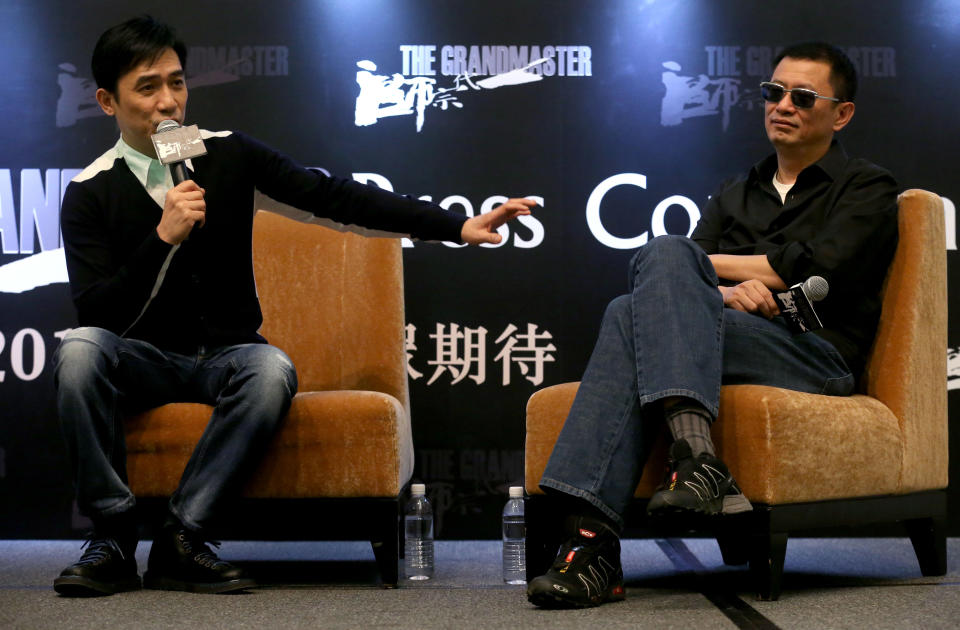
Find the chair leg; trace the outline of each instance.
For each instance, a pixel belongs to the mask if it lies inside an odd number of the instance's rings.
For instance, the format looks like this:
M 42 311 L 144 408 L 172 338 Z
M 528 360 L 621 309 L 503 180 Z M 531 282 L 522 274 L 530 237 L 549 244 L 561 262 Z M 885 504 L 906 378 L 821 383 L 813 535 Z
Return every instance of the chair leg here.
M 932 517 L 908 520 L 904 522 L 917 556 L 922 575 L 927 576 L 944 576 L 947 571 L 946 535 L 946 524 L 944 515 L 939 515 Z
M 774 601 L 780 598 L 784 561 L 787 544 L 788 533 L 766 532 L 751 537 L 750 542 L 751 547 L 750 570 L 760 600 L 767 601 Z
M 723 561 L 725 565 L 740 565 L 747 564 L 750 559 L 750 538 L 745 535 L 739 535 L 731 533 L 717 533 L 717 540 L 720 549 Z
M 769 528 L 769 515 L 767 510 L 757 510 L 742 514 L 722 516 L 715 519 L 711 524 L 711 528 L 716 539 L 725 565 L 741 565 L 748 564 L 751 558 L 753 537 L 750 532 L 766 532 Z
M 378 523 L 383 522 L 382 526 L 377 524 L 377 532 L 371 540 L 371 544 L 384 588 L 396 588 L 399 576 L 399 560 L 402 556 L 403 548 L 401 541 L 402 531 L 400 524 L 400 500 L 386 502 L 386 508 L 377 519 Z
M 558 525 L 551 509 L 549 498 L 541 496 L 532 496 L 527 498 L 525 507 L 526 529 L 526 565 L 527 581 L 544 574 L 549 568 L 557 552 L 559 545 L 556 533 Z

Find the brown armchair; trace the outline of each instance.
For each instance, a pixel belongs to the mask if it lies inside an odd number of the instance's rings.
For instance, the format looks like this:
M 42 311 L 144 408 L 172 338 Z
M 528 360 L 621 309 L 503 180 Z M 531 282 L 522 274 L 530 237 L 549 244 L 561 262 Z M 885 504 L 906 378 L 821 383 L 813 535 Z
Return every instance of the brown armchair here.
M 363 237 L 297 222 L 263 210 L 256 215 L 254 230 L 254 267 L 264 318 L 261 334 L 289 355 L 298 370 L 299 391 L 266 457 L 245 488 L 240 506 L 243 526 L 233 525 L 225 532 L 230 538 L 344 538 L 371 540 L 384 585 L 396 585 L 398 576 L 400 496 L 412 476 L 413 458 L 404 340 L 404 311 L 401 249 L 399 240 Z M 166 498 L 174 492 L 189 457 L 210 417 L 211 406 L 175 402 L 131 418 L 127 426 L 129 484 L 137 498 Z M 331 529 L 324 529 L 325 514 L 338 514 Z
M 723 386 L 718 417 L 711 430 L 720 457 L 726 462 L 755 509 L 748 514 L 719 518 L 715 532 L 726 564 L 749 563 L 760 599 L 779 598 L 787 538 L 792 531 L 903 520 L 912 540 L 923 575 L 943 575 L 946 571 L 945 517 L 948 463 L 946 365 L 947 329 L 946 264 L 943 207 L 940 197 L 922 190 L 908 190 L 899 196 L 899 244 L 885 284 L 881 321 L 859 394 L 838 398 L 754 385 Z M 550 529 L 549 507 L 537 486 L 575 395 L 579 383 L 566 383 L 537 391 L 528 401 L 525 472 L 528 502 L 528 576 L 544 573 L 558 545 Z M 643 472 L 635 497 L 648 499 L 661 480 L 666 458 L 666 437 L 662 436 Z

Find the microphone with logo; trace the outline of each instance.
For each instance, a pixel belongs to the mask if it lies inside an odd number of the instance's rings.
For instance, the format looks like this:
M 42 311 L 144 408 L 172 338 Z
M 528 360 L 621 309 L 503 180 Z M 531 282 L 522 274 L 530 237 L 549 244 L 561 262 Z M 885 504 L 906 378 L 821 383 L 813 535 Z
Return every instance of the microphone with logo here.
M 813 307 L 813 302 L 819 301 L 826 297 L 829 289 L 828 283 L 822 276 L 811 276 L 801 284 L 797 284 L 791 287 L 786 291 L 772 294 L 784 319 L 791 331 L 796 334 L 822 329 L 823 327 Z
M 160 122 L 157 127 L 157 132 L 151 136 L 159 161 L 164 165 L 169 166 L 174 185 L 178 185 L 185 180 L 192 179 L 185 166 L 185 160 L 205 155 L 207 152 L 197 125 L 182 127 L 176 121 L 169 119 Z

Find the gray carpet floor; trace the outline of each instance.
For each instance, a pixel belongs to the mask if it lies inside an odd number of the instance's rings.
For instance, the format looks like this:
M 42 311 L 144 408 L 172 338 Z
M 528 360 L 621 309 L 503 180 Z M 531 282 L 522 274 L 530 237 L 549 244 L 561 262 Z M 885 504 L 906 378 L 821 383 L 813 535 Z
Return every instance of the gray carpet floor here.
M 155 591 L 141 591 L 91 599 L 63 599 L 52 590 L 52 579 L 81 553 L 79 541 L 0 541 L 0 629 L 241 628 L 547 628 L 554 630 L 569 628 L 781 628 L 786 629 L 859 628 L 960 628 L 960 539 L 948 540 L 949 574 L 936 578 L 921 577 L 909 539 L 795 539 L 789 541 L 782 598 L 775 602 L 758 602 L 750 591 L 746 567 L 724 567 L 715 541 L 707 539 L 625 540 L 622 548 L 628 600 L 579 611 L 542 611 L 527 603 L 523 587 L 502 584 L 499 541 L 437 541 L 435 579 L 425 583 L 403 583 L 400 588 L 387 590 L 377 586 L 377 575 L 369 543 L 315 542 L 280 543 L 224 542 L 219 555 L 248 567 L 263 586 L 244 594 L 202 595 Z M 149 545 L 143 542 L 137 552 L 139 566 L 145 567 Z

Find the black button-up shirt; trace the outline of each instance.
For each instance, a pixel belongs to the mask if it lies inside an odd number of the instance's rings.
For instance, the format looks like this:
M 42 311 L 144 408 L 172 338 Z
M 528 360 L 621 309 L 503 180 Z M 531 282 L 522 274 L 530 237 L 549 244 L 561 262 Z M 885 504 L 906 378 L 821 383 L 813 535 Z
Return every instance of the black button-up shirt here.
M 825 329 L 816 332 L 837 348 L 855 375 L 862 370 L 876 331 L 881 305 L 881 289 L 897 243 L 897 183 L 888 171 L 862 159 L 850 159 L 835 139 L 829 150 L 819 161 L 803 170 L 783 202 L 771 182 L 778 167 L 776 156 L 772 155 L 754 165 L 746 174 L 727 181 L 709 201 L 691 237 L 709 254 L 766 255 L 771 266 L 789 287 L 814 275 L 823 276 L 829 283 L 829 295 L 815 307 Z

